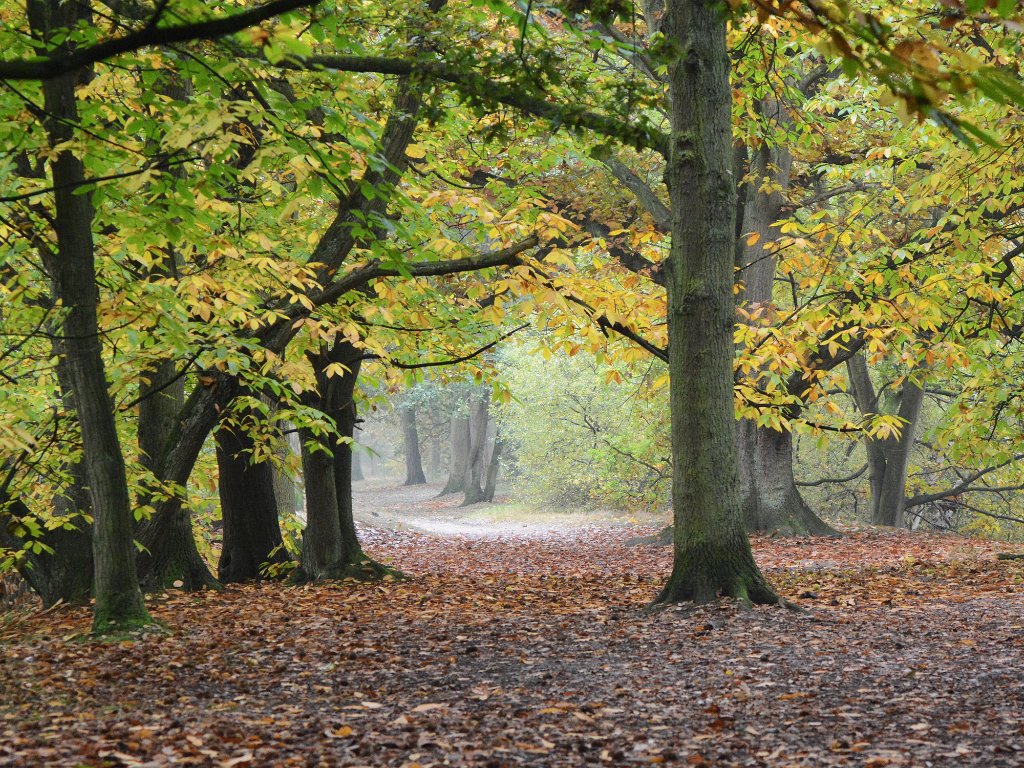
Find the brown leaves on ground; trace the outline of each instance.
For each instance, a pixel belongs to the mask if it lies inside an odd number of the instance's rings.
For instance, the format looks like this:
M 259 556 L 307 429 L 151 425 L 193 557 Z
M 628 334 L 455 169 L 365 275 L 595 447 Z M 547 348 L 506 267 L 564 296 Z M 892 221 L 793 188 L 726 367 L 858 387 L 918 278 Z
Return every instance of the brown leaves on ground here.
M 409 582 L 289 588 L 273 584 L 230 589 L 221 594 L 171 594 L 153 599 L 151 609 L 173 632 L 127 643 L 97 644 L 74 637 L 89 627 L 84 609 L 37 614 L 3 631 L 0 670 L 0 765 L 69 766 L 317 766 L 599 766 L 659 764 L 706 766 L 1011 766 L 1024 764 L 1024 605 L 1021 561 L 997 562 L 992 545 L 950 537 L 867 532 L 840 539 L 758 540 L 755 551 L 773 584 L 810 610 L 804 615 L 776 608 L 743 612 L 732 605 L 643 613 L 669 569 L 669 550 L 622 546 L 637 531 L 595 527 L 547 540 L 463 540 L 365 530 L 369 551 L 414 575 Z

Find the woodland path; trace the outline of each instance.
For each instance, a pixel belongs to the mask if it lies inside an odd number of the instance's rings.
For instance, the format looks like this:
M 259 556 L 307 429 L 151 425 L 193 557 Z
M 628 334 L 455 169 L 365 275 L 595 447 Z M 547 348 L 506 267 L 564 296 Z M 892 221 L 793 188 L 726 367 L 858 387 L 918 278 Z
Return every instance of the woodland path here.
M 471 539 L 546 539 L 553 540 L 580 535 L 585 531 L 595 532 L 606 528 L 619 528 L 628 524 L 626 515 L 610 511 L 583 514 L 551 513 L 502 504 L 503 499 L 499 497 L 496 504 L 484 503 L 461 507 L 462 494 L 449 494 L 439 498 L 442 484 L 401 485 L 399 479 L 376 479 L 354 482 L 353 493 L 354 513 L 358 522 L 368 527 L 431 534 L 438 536 Z
M 1024 564 L 995 561 L 993 544 L 944 536 L 859 532 L 842 539 L 757 540 L 754 551 L 775 585 L 810 609 L 804 615 L 780 609 L 740 610 L 728 604 L 697 610 L 642 611 L 668 572 L 668 549 L 623 546 L 636 528 L 589 525 L 550 536 L 441 536 L 394 528 L 362 526 L 368 551 L 410 573 L 407 582 L 290 587 L 266 583 L 199 595 L 170 592 L 149 603 L 173 633 L 106 645 L 81 641 L 90 621 L 87 609 L 12 617 L 0 631 L 0 766 L 482 766 L 607 766 L 630 765 L 735 766 L 1022 766 L 1024 757 Z

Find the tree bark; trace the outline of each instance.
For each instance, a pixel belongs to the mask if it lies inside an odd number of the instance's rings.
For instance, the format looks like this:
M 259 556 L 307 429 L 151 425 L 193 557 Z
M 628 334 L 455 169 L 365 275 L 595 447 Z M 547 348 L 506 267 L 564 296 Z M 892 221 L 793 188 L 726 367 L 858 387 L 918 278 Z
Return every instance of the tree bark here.
M 907 377 L 901 388 L 897 413 L 903 424 L 899 437 L 889 437 L 879 440 L 865 439 L 871 495 L 872 524 L 904 528 L 905 521 L 906 481 L 924 398 L 924 389 Z M 879 398 L 871 381 L 866 361 L 862 355 L 857 355 L 847 363 L 852 392 L 859 409 L 865 417 L 879 413 Z
M 106 379 L 97 319 L 98 291 L 95 280 L 95 257 L 92 231 L 93 211 L 90 194 L 76 194 L 86 182 L 83 162 L 70 149 L 63 149 L 52 164 L 52 179 L 55 190 L 55 229 L 58 256 L 49 265 L 64 313 L 62 325 L 63 343 L 82 435 L 85 468 L 89 483 L 93 517 L 94 608 L 93 629 L 99 633 L 118 631 L 150 622 L 136 576 L 133 524 L 125 467 Z M 78 118 L 75 86 L 84 71 L 80 70 L 44 82 L 43 89 L 47 132 L 52 147 L 72 141 Z M 42 49 L 53 37 L 83 21 L 89 22 L 87 6 L 55 0 L 28 0 L 31 27 Z M 67 42 L 58 47 L 67 51 Z
M 791 433 L 760 427 L 748 420 L 742 420 L 737 424 L 738 446 L 738 464 L 740 477 L 741 501 L 747 531 L 762 532 L 786 536 L 801 535 L 836 536 L 840 535 L 812 511 L 795 484 L 793 468 L 793 437 Z
M 485 459 L 486 453 L 489 419 L 489 390 L 485 387 L 482 392 L 474 392 L 470 399 L 469 434 L 469 442 L 463 486 L 464 497 L 461 507 L 484 501 L 484 489 L 486 466 Z
M 408 486 L 427 483 L 423 468 L 416 419 L 416 410 L 411 406 L 401 406 L 399 410 L 402 429 L 407 473 L 404 485 Z
M 504 445 L 499 435 L 496 434 L 493 447 L 487 468 L 486 476 L 486 480 L 481 501 L 488 502 L 493 502 L 495 495 L 500 466 L 500 458 Z
M 223 424 L 215 434 L 219 479 L 218 487 L 223 523 L 223 542 L 218 568 L 218 580 L 222 583 L 235 583 L 262 579 L 264 574 L 260 569 L 266 564 L 281 564 L 290 560 L 284 549 L 280 530 L 278 504 L 275 493 L 273 465 L 268 461 L 252 463 L 251 454 L 254 444 L 253 438 L 240 427 Z
M 317 390 L 306 394 L 304 403 L 321 411 L 336 423 L 337 435 L 317 435 L 308 430 L 302 431 L 302 450 L 307 517 L 307 525 L 303 535 L 301 564 L 294 577 L 299 582 L 349 578 L 374 579 L 388 573 L 388 569 L 363 554 L 354 522 L 352 500 L 351 440 L 356 422 L 355 389 L 363 352 L 346 341 L 338 341 L 331 348 L 310 356 L 316 374 Z M 333 363 L 339 363 L 350 371 L 343 376 L 327 377 L 325 368 Z
M 152 518 L 139 526 L 136 536 L 145 549 L 138 556 L 139 577 L 145 589 L 160 590 L 180 581 L 185 590 L 216 589 L 220 586 L 199 553 L 195 541 L 189 511 L 183 508 L 179 498 L 173 497 L 157 502 Z M 165 436 L 157 473 L 158 479 L 182 487 L 186 485 L 207 437 L 220 420 L 220 413 L 227 409 L 238 390 L 238 380 L 234 377 L 209 370 L 203 372 L 200 381 L 190 394 L 174 422 L 171 432 Z
M 662 29 L 678 54 L 669 67 L 672 138 L 666 176 L 672 208 L 672 244 L 667 262 L 670 398 L 672 418 L 674 550 L 673 573 L 655 602 L 709 602 L 724 594 L 750 604 L 779 602 L 755 564 L 743 524 L 737 465 L 733 395 L 733 330 L 735 319 L 733 284 L 735 237 L 736 184 L 732 172 L 731 94 L 726 36 L 726 16 L 718 5 L 698 0 L 667 0 Z
M 748 531 L 787 535 L 838 535 L 836 531 L 815 515 L 803 498 L 796 485 L 793 470 L 793 438 L 791 432 L 774 430 L 742 419 L 737 425 L 738 458 L 741 486 L 741 502 Z M 788 147 L 776 145 L 766 137 L 758 146 L 739 155 L 747 158 L 749 182 L 743 186 L 739 237 L 737 244 L 742 290 L 739 297 L 749 312 L 774 313 L 773 289 L 779 260 L 773 248 L 780 236 L 779 220 L 786 202 L 785 195 L 789 188 L 792 157 Z M 784 105 L 772 95 L 757 101 L 758 112 L 769 126 L 790 126 L 792 121 Z M 742 167 L 734 147 L 732 165 Z M 758 235 L 757 241 L 748 244 L 747 238 L 752 232 Z
M 456 412 L 451 416 L 450 438 L 451 444 L 448 480 L 439 495 L 445 495 L 464 491 L 468 459 L 470 448 L 470 424 L 468 414 Z

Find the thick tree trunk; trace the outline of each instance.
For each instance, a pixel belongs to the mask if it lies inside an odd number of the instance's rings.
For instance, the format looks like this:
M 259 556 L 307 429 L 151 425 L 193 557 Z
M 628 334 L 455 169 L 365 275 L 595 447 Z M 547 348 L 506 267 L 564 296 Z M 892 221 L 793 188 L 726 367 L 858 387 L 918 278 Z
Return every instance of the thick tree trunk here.
M 174 360 L 166 360 L 159 364 L 140 385 L 140 396 L 145 395 L 139 404 L 137 438 L 140 451 L 141 463 L 149 470 L 155 472 L 162 454 L 166 437 L 171 431 L 185 401 L 185 378 L 179 375 Z
M 470 424 L 468 414 L 455 413 L 451 418 L 450 435 L 451 446 L 448 479 L 440 495 L 445 495 L 464 491 L 468 459 L 470 448 Z
M 303 475 L 306 500 L 306 526 L 303 533 L 300 568 L 296 575 L 297 581 L 315 581 L 343 576 L 345 557 L 339 517 L 333 458 L 321 448 L 320 437 L 307 430 L 301 430 Z
M 132 536 L 133 522 L 123 456 L 117 433 L 113 407 L 106 381 L 97 317 L 98 293 L 95 280 L 95 258 L 92 231 L 93 210 L 90 195 L 76 194 L 86 182 L 83 162 L 69 149 L 62 150 L 52 165 L 52 178 L 55 191 L 55 231 L 57 242 L 57 258 L 47 265 L 53 275 L 57 294 L 64 308 L 63 343 L 82 435 L 85 468 L 88 479 L 93 513 L 94 611 L 94 631 L 102 633 L 133 627 L 150 622 L 136 576 Z M 46 126 L 52 147 L 72 141 L 78 118 L 75 87 L 83 72 L 79 70 L 44 82 L 43 95 L 47 115 Z M 28 0 L 28 10 L 34 34 L 41 43 L 88 19 L 86 6 L 54 0 Z
M 278 503 L 275 495 L 273 465 L 268 461 L 252 464 L 250 455 L 255 443 L 252 438 L 240 428 L 223 425 L 215 434 L 217 459 L 219 472 L 219 493 L 223 523 L 223 543 L 218 568 L 218 580 L 223 583 L 233 583 L 257 580 L 263 577 L 261 569 L 264 565 L 285 563 L 289 558 L 283 548 L 278 515 Z
M 655 602 L 712 601 L 722 594 L 747 602 L 772 603 L 779 601 L 755 565 L 743 523 L 737 466 L 733 396 L 733 329 L 735 321 L 733 282 L 736 186 L 732 171 L 731 101 L 725 15 L 719 6 L 699 0 L 667 0 L 662 30 L 680 53 L 669 69 L 672 139 L 666 177 L 672 205 L 672 242 L 667 268 L 670 387 L 673 456 L 674 563 L 671 577 Z
M 168 498 L 157 503 L 152 518 L 139 526 L 136 536 L 145 549 L 138 556 L 139 578 L 146 589 L 159 590 L 180 582 L 186 590 L 216 589 L 220 586 L 197 550 L 189 513 L 178 498 Z M 158 479 L 183 487 L 187 484 L 193 468 L 207 438 L 236 394 L 238 386 L 237 378 L 212 371 L 205 371 L 200 383 L 190 394 L 174 422 L 172 431 L 165 437 L 157 472 Z
M 484 501 L 484 490 L 486 466 L 485 462 L 489 422 L 489 392 L 486 388 L 481 392 L 472 394 L 470 405 L 469 432 L 469 447 L 466 462 L 465 476 L 463 485 L 464 497 L 461 507 Z
M 406 468 L 406 477 L 404 485 L 408 486 L 427 483 L 423 468 L 416 419 L 416 410 L 410 406 L 399 407 L 400 418 L 403 434 Z
M 840 535 L 814 513 L 798 491 L 793 472 L 793 438 L 791 433 L 759 427 L 748 419 L 737 423 L 738 445 L 738 464 L 740 476 L 741 500 L 747 530 L 786 536 L 797 535 L 835 536 Z

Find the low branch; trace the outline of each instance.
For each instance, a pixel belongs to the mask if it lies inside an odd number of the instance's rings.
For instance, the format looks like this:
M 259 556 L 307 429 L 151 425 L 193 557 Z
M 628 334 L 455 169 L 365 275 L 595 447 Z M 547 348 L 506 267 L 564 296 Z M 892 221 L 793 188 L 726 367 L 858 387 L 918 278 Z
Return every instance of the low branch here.
M 979 470 L 963 479 L 951 487 L 942 491 L 925 494 L 919 494 L 906 500 L 904 504 L 905 509 L 957 496 L 963 493 L 983 491 L 984 487 L 974 488 L 970 486 L 983 477 L 997 470 L 1005 467 L 1024 458 L 1024 453 L 1019 453 L 1001 463 Z
M 524 252 L 539 245 L 539 238 L 535 235 L 531 235 L 521 241 L 500 251 L 491 251 L 464 258 L 429 262 L 410 263 L 403 269 L 383 266 L 379 260 L 372 261 L 347 273 L 328 285 L 318 293 L 309 297 L 315 307 L 332 303 L 347 293 L 365 286 L 374 280 L 384 277 L 408 276 L 413 277 L 437 276 L 479 270 L 497 266 L 511 266 L 521 263 L 519 256 Z M 304 315 L 301 306 L 292 311 L 292 316 Z
M 840 484 L 852 481 L 860 477 L 868 468 L 868 464 L 866 464 L 853 473 L 845 477 L 837 478 L 825 478 L 815 481 L 796 481 L 794 484 L 799 487 L 817 487 L 828 484 Z
M 402 363 L 390 358 L 384 360 L 390 365 L 403 370 L 412 370 L 430 367 L 436 367 L 459 364 L 475 358 L 528 327 L 528 323 L 519 326 L 507 332 L 488 344 L 484 345 L 472 352 L 465 355 L 444 360 L 415 363 Z M 383 359 L 380 355 L 370 354 L 361 358 L 365 360 L 374 359 Z

